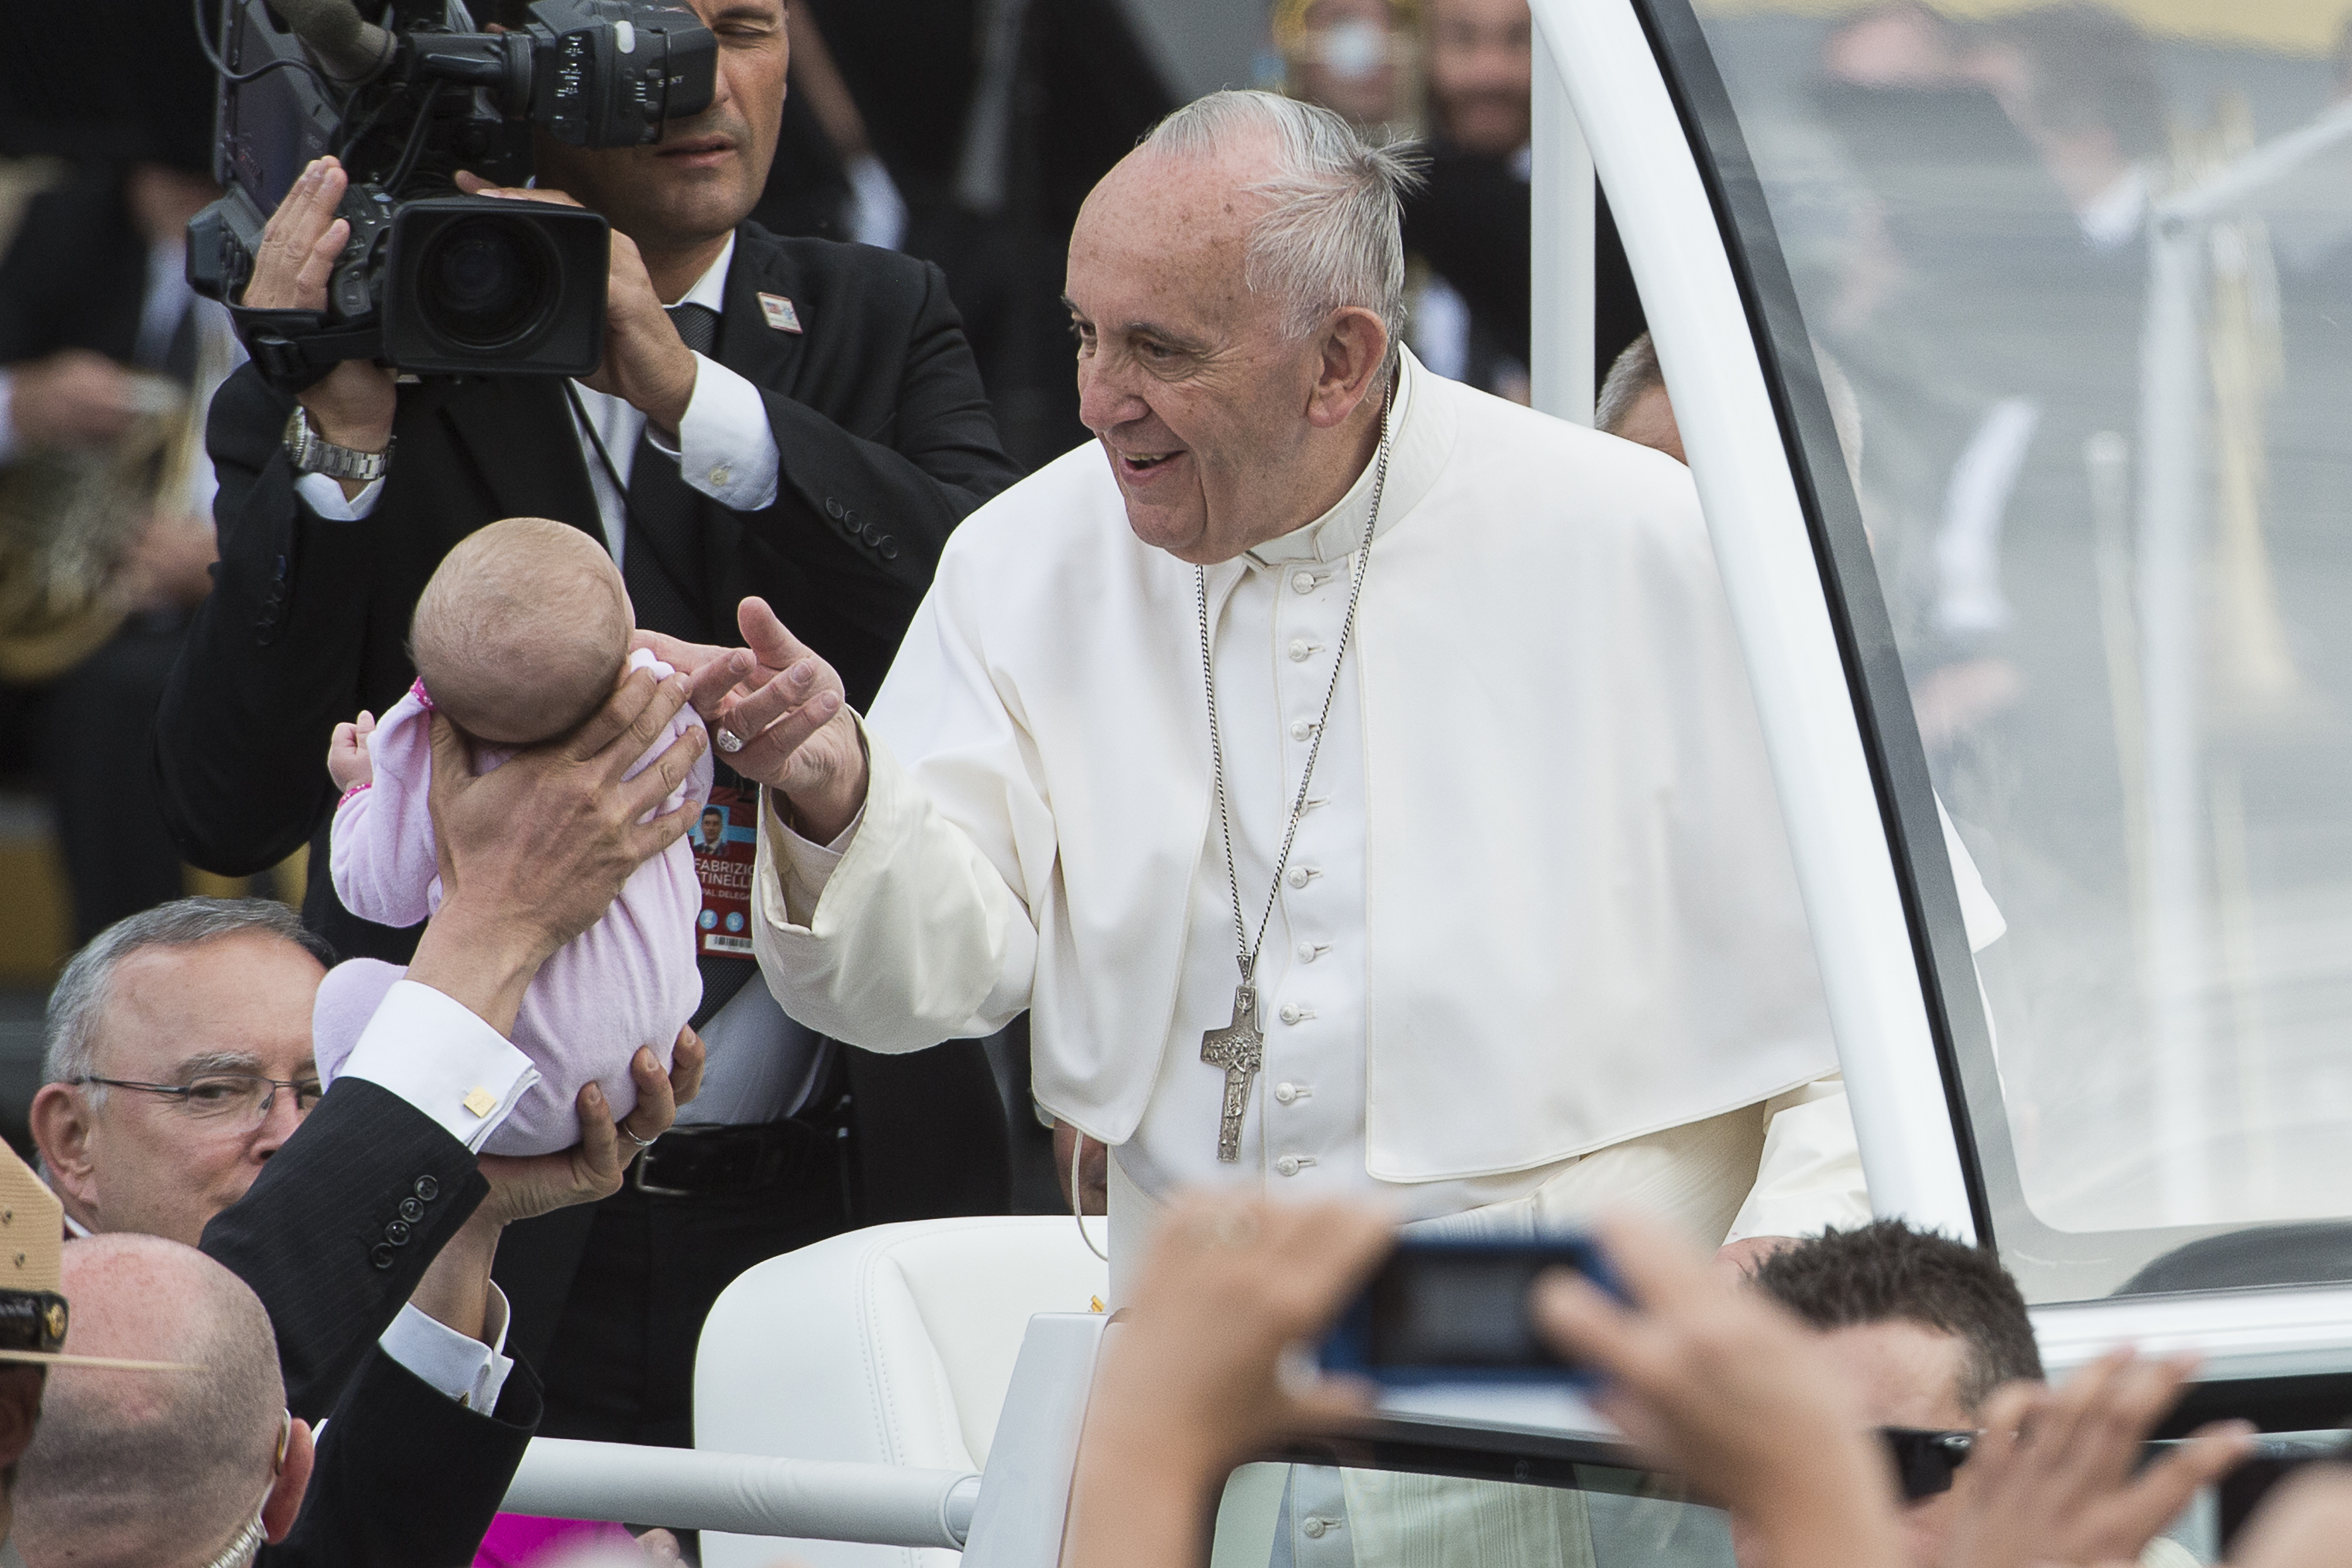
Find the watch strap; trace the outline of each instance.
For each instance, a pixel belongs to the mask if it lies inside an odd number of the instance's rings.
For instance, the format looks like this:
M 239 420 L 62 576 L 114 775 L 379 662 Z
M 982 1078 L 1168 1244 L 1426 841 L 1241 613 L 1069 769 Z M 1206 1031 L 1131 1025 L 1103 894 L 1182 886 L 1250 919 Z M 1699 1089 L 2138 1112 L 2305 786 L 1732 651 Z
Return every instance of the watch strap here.
M 385 477 L 396 438 L 390 438 L 381 452 L 369 452 L 331 443 L 320 437 L 308 420 L 307 410 L 298 404 L 288 422 L 284 439 L 292 465 L 298 472 L 321 474 L 339 480 L 373 482 Z

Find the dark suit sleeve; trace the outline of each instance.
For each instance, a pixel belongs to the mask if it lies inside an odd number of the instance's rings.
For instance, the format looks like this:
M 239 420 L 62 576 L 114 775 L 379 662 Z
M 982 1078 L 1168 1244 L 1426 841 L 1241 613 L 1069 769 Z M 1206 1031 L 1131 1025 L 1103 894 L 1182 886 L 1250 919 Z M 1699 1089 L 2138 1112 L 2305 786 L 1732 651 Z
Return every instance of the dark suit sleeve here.
M 541 1394 L 529 1368 L 518 1363 L 509 1374 L 494 1414 L 469 1411 L 422 1381 L 380 1349 L 371 1353 L 346 1392 L 319 1443 L 315 1468 L 296 1525 L 284 1542 L 264 1549 L 258 1562 L 273 1568 L 453 1568 L 470 1563 L 500 1504 L 541 1415 Z
M 488 1193 L 472 1153 L 433 1120 L 374 1082 L 347 1078 L 337 1081 L 291 1139 L 269 1160 L 246 1196 L 214 1218 L 202 1236 L 201 1249 L 241 1277 L 263 1300 L 277 1335 L 290 1410 L 313 1421 L 331 1409 L 351 1376 L 417 1287 L 433 1258 Z
M 938 267 L 923 265 L 923 292 L 913 316 L 894 407 L 874 427 L 853 430 L 778 392 L 762 391 L 780 458 L 779 513 L 788 491 L 834 530 L 863 545 L 851 553 L 890 600 L 902 600 L 901 626 L 929 586 L 949 534 L 961 519 L 1019 478 L 1019 470 L 1003 453 L 974 359 Z M 758 533 L 765 514 L 750 514 L 746 526 Z
M 225 383 L 212 403 L 207 442 L 219 481 L 215 510 L 220 552 L 212 592 L 197 611 L 156 717 L 154 757 L 165 820 L 188 861 L 219 874 L 249 876 L 274 865 L 304 843 L 332 805 L 332 787 L 324 767 L 324 736 L 356 713 L 373 561 L 368 524 L 322 521 L 299 501 L 281 438 L 293 400 L 269 389 L 248 364 Z

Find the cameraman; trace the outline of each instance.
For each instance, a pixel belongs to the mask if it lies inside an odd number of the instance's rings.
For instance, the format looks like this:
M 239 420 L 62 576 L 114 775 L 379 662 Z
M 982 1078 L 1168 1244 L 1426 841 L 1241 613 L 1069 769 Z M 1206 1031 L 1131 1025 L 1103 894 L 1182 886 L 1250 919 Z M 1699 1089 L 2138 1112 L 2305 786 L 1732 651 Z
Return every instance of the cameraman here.
M 294 399 L 274 392 L 249 368 L 220 393 L 210 426 L 222 559 L 157 718 L 156 757 L 168 820 L 191 860 L 232 875 L 271 864 L 316 833 L 306 916 L 341 952 L 404 960 L 415 936 L 359 921 L 335 902 L 322 838 L 335 799 L 321 763 L 334 724 L 392 704 L 415 678 L 404 639 L 422 584 L 458 539 L 506 515 L 551 516 L 604 541 L 621 565 L 642 627 L 701 643 L 737 641 L 735 605 L 762 595 L 844 673 L 852 701 L 875 690 L 956 522 L 1014 479 L 940 271 L 887 250 L 772 236 L 743 220 L 761 195 L 778 138 L 789 53 L 782 0 L 690 0 L 719 45 L 713 100 L 653 145 L 588 152 L 537 138 L 537 187 L 490 195 L 589 205 L 613 222 L 604 363 L 583 381 L 491 374 L 401 384 L 384 365 L 348 361 Z M 745 955 L 703 957 L 709 1071 L 697 1115 L 638 1162 L 634 1182 L 603 1205 L 510 1231 L 499 1260 L 519 1348 L 546 1370 L 550 1435 L 686 1445 L 693 1351 L 710 1300 L 744 1268 L 856 1223 L 1003 1207 L 1004 1133 L 985 1058 L 972 1042 L 942 1047 L 913 1068 L 833 1047 L 784 1019 Z M 318 310 L 348 228 L 334 214 L 346 177 L 331 159 L 301 174 L 269 223 L 244 303 Z

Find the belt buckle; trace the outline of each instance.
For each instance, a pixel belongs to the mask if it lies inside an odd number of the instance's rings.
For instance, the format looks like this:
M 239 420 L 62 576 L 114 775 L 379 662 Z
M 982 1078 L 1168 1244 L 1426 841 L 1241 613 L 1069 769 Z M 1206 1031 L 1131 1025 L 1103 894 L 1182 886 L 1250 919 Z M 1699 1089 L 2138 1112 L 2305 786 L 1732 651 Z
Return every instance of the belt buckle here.
M 657 1137 L 654 1144 L 641 1151 L 631 1167 L 630 1184 L 641 1194 L 661 1196 L 694 1196 L 692 1189 L 664 1186 L 647 1180 L 646 1174 L 661 1139 Z

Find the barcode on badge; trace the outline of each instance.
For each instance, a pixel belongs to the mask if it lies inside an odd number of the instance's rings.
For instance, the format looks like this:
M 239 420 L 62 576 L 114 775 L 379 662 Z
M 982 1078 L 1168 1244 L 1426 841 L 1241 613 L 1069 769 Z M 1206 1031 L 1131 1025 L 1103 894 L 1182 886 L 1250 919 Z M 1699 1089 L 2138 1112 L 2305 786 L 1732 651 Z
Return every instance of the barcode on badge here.
M 705 934 L 703 941 L 708 949 L 722 952 L 748 954 L 752 953 L 752 942 L 747 938 L 714 934 Z

